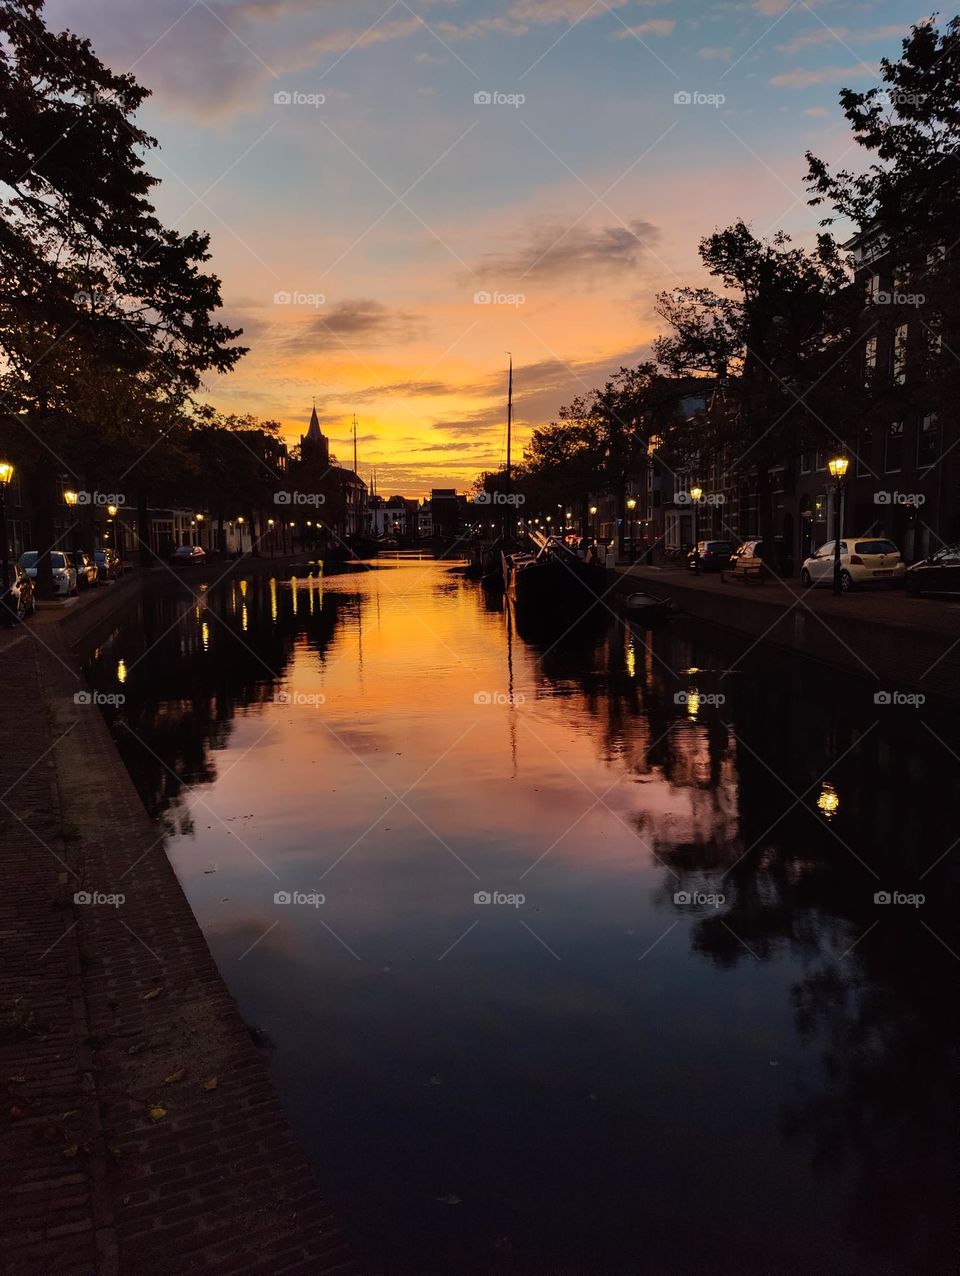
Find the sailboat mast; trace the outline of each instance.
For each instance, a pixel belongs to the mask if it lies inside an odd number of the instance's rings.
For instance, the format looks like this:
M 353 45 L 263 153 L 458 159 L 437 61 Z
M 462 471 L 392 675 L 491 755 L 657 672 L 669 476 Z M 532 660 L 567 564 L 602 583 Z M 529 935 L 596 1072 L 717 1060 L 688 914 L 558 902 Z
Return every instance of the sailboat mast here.
M 356 414 L 354 414 L 353 423 L 353 447 L 354 473 L 358 473 L 357 436 L 357 419 Z
M 511 475 L 512 471 L 511 460 L 512 432 L 512 382 L 513 378 L 512 367 L 512 352 L 509 356 L 508 391 L 507 438 L 506 461 L 506 482 L 507 492 L 509 495 L 511 484 Z

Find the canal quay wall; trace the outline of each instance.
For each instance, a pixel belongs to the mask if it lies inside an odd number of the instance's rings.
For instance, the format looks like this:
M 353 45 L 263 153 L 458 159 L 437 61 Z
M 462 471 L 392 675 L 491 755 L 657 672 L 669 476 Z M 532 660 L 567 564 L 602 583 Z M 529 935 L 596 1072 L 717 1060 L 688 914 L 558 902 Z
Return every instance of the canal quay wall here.
M 877 692 L 901 690 L 957 701 L 960 697 L 960 607 L 940 600 L 907 598 L 902 590 L 883 589 L 855 591 L 837 598 L 827 589 L 804 591 L 797 580 L 772 578 L 763 582 L 721 579 L 719 572 L 696 576 L 685 569 L 662 569 L 634 566 L 609 571 L 611 596 L 642 590 L 670 598 L 684 614 L 801 656 L 825 663 L 875 682 Z
M 272 1087 L 264 1057 L 227 990 L 165 852 L 162 828 L 148 817 L 82 675 L 73 646 L 137 597 L 146 583 L 136 576 L 82 597 L 66 607 L 44 607 L 27 625 L 0 632 L 5 694 L 0 700 L 0 851 L 4 888 L 0 895 L 3 961 L 0 965 L 0 1025 L 5 1135 L 0 1161 L 0 1240 L 8 1276 L 176 1276 L 188 1270 L 230 1276 L 350 1272 L 346 1247 Z

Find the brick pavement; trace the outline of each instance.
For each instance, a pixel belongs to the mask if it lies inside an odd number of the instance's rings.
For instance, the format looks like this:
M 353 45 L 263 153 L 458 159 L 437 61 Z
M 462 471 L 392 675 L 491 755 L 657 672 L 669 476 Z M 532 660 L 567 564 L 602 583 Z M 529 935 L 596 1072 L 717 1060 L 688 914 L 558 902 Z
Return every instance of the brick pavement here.
M 23 628 L 0 633 L 0 741 L 0 862 L 3 868 L 0 919 L 4 953 L 0 971 L 0 1056 L 5 1090 L 0 1265 L 12 1276 L 134 1273 L 138 1276 L 169 1276 L 189 1271 L 223 1274 L 339 1273 L 351 1270 L 342 1238 L 276 1097 L 262 1057 L 221 978 L 164 850 L 160 827 L 149 820 L 96 706 L 75 704 L 74 693 L 84 685 L 64 633 L 78 617 L 45 611 Z M 77 891 L 126 897 L 120 906 L 74 903 Z M 73 607 L 103 611 L 103 590 Z

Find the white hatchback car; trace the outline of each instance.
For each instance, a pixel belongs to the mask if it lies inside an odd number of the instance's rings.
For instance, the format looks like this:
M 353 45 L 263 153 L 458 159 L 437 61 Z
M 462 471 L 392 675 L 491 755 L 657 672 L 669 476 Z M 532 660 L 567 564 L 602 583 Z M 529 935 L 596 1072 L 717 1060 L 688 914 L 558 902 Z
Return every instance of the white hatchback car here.
M 873 536 L 865 536 L 840 541 L 841 588 L 846 591 L 857 586 L 886 582 L 892 585 L 902 584 L 906 576 L 906 567 L 897 546 L 889 539 Z M 832 585 L 834 569 L 834 540 L 820 547 L 804 561 L 801 571 L 801 583 L 805 588 L 820 584 Z
M 53 551 L 49 554 L 52 572 L 55 596 L 65 596 L 76 594 L 78 586 L 78 580 L 76 568 L 65 553 L 58 551 Z M 27 551 L 20 556 L 19 565 L 30 578 L 36 579 L 38 572 L 38 561 L 40 556 L 37 551 Z

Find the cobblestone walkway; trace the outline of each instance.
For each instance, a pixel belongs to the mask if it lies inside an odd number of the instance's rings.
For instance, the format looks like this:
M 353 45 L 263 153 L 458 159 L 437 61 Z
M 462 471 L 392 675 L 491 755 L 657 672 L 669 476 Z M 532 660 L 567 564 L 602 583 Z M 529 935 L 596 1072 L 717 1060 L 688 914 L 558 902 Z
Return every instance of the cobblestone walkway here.
M 62 615 L 45 612 L 20 630 L 0 632 L 0 862 L 4 876 L 0 900 L 0 1056 L 4 1089 L 0 1268 L 12 1276 L 111 1275 L 166 1276 L 192 1271 L 230 1274 L 348 1272 L 345 1247 L 270 1083 L 264 1060 L 231 1000 L 166 855 L 160 828 L 148 819 L 96 706 L 73 699 L 84 686 L 62 631 Z M 75 903 L 80 892 L 95 897 L 123 896 L 123 902 Z

